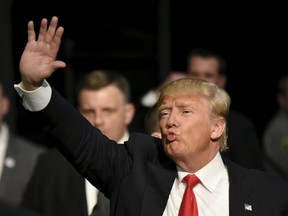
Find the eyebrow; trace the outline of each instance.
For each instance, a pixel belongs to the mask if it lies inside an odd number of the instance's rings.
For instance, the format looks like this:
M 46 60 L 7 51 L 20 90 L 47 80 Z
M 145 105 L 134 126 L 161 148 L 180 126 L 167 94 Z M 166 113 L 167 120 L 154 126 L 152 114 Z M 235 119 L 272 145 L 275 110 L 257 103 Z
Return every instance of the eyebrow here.
M 191 107 L 192 106 L 191 103 L 185 102 L 177 102 L 176 105 L 176 107 L 181 108 Z M 164 104 L 165 105 L 161 105 L 158 109 L 160 111 L 164 110 L 165 109 L 169 109 L 171 106 Z
M 165 109 L 170 108 L 166 105 L 160 105 L 158 109 L 159 112 Z

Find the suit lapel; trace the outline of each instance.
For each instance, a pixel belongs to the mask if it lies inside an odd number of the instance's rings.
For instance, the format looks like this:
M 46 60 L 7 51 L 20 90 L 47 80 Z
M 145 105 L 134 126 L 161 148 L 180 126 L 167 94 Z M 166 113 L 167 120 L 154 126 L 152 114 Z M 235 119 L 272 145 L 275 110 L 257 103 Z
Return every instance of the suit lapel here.
M 241 168 L 232 162 L 228 160 L 224 159 L 224 161 L 228 169 L 229 181 L 230 186 L 229 187 L 229 211 L 231 216 L 235 216 L 252 215 L 253 213 L 253 204 L 251 198 L 252 190 L 250 186 L 247 182 L 244 175 L 241 174 L 243 173 L 242 168 Z

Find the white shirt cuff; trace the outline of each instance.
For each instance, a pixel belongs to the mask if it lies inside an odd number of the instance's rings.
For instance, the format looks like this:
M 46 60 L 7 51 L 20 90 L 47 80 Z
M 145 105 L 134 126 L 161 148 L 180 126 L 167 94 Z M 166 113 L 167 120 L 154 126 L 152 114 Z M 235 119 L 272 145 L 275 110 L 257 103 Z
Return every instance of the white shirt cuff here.
M 22 99 L 23 106 L 28 110 L 33 111 L 39 111 L 45 108 L 48 104 L 51 98 L 52 92 L 51 86 L 49 84 L 46 80 L 44 80 L 42 86 L 37 89 L 32 91 L 28 91 L 23 88 L 22 83 L 22 82 L 18 84 L 14 84 L 14 87 L 15 89 Z

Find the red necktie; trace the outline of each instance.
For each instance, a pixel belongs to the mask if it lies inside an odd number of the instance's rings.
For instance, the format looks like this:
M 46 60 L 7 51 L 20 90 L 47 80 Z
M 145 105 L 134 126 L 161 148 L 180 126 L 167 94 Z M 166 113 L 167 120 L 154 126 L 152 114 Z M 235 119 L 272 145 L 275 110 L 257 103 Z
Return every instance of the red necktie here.
M 193 191 L 193 187 L 195 187 L 200 181 L 196 175 L 186 175 L 183 180 L 187 183 L 187 184 L 183 197 L 180 208 L 179 212 L 179 216 L 198 216 L 198 211 L 196 199 Z

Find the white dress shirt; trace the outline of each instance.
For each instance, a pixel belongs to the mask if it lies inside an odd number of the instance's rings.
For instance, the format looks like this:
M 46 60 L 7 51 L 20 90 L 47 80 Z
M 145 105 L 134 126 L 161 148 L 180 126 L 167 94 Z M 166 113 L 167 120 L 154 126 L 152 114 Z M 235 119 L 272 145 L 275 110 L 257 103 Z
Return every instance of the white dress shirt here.
M 9 130 L 8 132 L 8 127 L 4 122 L 1 126 L 0 137 L 0 182 L 1 180 L 2 172 L 5 165 L 5 160 L 6 152 L 8 144 L 8 136 Z
M 214 159 L 204 167 L 195 173 L 194 174 L 199 178 L 201 182 L 193 188 L 197 202 L 198 208 L 198 216 L 213 216 L 217 215 L 225 216 L 229 216 L 229 185 L 227 169 L 226 168 L 219 153 L 218 152 Z M 183 195 L 185 190 L 186 184 L 182 182 L 183 178 L 189 173 L 183 171 L 178 168 L 178 176 L 175 180 L 170 193 L 166 207 L 164 211 L 163 216 L 177 216 L 178 214 Z

